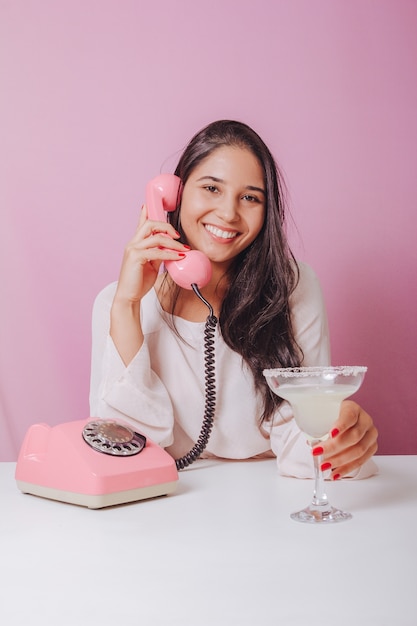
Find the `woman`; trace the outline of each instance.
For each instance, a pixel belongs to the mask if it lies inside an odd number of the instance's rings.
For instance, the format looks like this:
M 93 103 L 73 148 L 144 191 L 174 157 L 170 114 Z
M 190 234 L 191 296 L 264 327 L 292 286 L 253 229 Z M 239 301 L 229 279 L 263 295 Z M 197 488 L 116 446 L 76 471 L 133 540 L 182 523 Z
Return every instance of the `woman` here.
M 182 259 L 190 248 L 202 251 L 211 260 L 212 278 L 201 292 L 219 320 L 214 339 L 217 392 L 214 423 L 203 455 L 237 459 L 276 455 L 280 473 L 301 477 L 312 476 L 311 451 L 294 422 L 290 407 L 269 390 L 262 374 L 263 368 L 330 364 L 327 321 L 320 287 L 315 275 L 307 265 L 295 262 L 285 235 L 285 209 L 280 176 L 271 153 L 260 137 L 248 125 L 225 119 L 211 124 L 195 135 L 181 157 L 175 172 L 184 185 L 178 208 L 170 216 L 170 223 L 147 219 L 147 208 L 143 207 L 137 231 L 126 248 L 118 282 L 106 288 L 97 298 L 94 309 L 91 396 L 91 415 L 124 420 L 165 448 L 177 459 L 191 450 L 199 437 L 205 406 L 204 363 L 204 329 L 208 311 L 205 303 L 191 290 L 178 287 L 163 269 L 162 262 Z M 370 416 L 352 401 L 345 401 L 329 438 L 316 453 L 321 453 L 332 478 L 369 475 L 375 470 L 369 461 L 377 449 L 377 433 Z

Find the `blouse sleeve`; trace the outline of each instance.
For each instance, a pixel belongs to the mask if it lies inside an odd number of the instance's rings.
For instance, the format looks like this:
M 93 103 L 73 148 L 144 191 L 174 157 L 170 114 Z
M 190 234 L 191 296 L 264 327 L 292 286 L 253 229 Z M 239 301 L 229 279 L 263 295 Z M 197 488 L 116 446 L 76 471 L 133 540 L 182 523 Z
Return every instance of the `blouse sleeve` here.
M 309 266 L 300 262 L 300 278 L 291 300 L 292 319 L 296 340 L 303 353 L 302 366 L 311 366 L 330 365 L 331 361 L 328 325 L 325 306 L 321 288 L 317 276 Z M 265 425 L 270 435 L 271 447 L 277 458 L 278 470 L 280 474 L 301 478 L 313 478 L 314 474 L 311 449 L 306 440 L 305 436 L 296 425 L 291 407 L 287 402 L 283 402 L 271 421 Z M 376 473 L 376 467 L 373 461 L 368 461 L 358 470 L 348 477 L 353 478 L 364 478 Z
M 120 419 L 131 424 L 135 428 L 163 447 L 171 445 L 173 441 L 173 410 L 168 394 L 163 384 L 152 370 L 150 357 L 146 341 L 142 346 L 129 365 L 125 366 L 109 334 L 110 318 L 110 310 L 116 286 L 115 282 L 101 291 L 94 302 L 92 324 L 92 347 L 90 393 L 90 414 L 95 417 Z

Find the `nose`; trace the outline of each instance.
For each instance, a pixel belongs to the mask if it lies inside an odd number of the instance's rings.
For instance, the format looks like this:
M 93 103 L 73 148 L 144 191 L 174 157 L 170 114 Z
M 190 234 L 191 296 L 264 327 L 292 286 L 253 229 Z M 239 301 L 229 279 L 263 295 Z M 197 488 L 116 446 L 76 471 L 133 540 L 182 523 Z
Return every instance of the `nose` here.
M 235 222 L 238 218 L 238 201 L 235 197 L 229 196 L 225 196 L 220 203 L 217 208 L 217 213 L 222 220 L 226 222 Z

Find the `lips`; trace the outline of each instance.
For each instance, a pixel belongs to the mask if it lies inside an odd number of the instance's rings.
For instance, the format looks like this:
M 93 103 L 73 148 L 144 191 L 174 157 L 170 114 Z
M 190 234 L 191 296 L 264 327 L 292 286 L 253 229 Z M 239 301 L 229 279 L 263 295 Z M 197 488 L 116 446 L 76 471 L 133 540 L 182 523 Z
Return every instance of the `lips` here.
M 227 240 L 229 240 L 233 239 L 237 237 L 239 233 L 238 231 L 231 231 L 223 230 L 217 227 L 210 224 L 205 224 L 205 229 L 210 233 L 216 237 Z

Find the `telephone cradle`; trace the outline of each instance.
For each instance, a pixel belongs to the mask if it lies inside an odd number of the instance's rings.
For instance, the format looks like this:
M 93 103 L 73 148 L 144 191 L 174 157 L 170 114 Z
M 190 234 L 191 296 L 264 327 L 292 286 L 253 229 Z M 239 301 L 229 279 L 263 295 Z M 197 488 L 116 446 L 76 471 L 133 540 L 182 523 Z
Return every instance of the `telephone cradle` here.
M 96 509 L 170 494 L 175 491 L 178 480 L 178 473 L 174 459 L 164 450 L 151 440 L 133 431 L 129 425 L 118 421 L 91 418 L 61 424 L 52 427 L 44 423 L 32 425 L 26 433 L 17 461 L 15 477 L 18 488 L 24 493 Z

